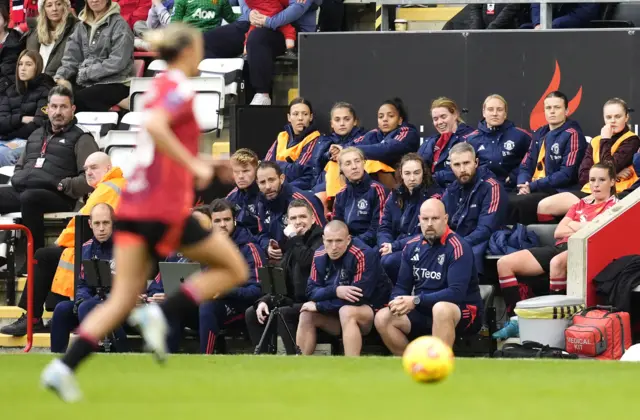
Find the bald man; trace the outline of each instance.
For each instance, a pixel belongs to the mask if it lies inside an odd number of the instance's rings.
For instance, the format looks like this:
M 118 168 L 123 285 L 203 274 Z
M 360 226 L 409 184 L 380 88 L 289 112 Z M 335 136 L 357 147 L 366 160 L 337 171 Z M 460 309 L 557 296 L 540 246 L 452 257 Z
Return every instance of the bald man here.
M 423 335 L 435 335 L 452 347 L 457 334 L 472 333 L 480 330 L 483 307 L 472 249 L 463 238 L 448 228 L 448 218 L 443 203 L 436 199 L 429 199 L 423 203 L 420 209 L 419 220 L 422 233 L 409 240 L 403 251 L 401 266 L 397 282 L 392 291 L 389 305 L 378 312 L 375 319 L 375 325 L 385 344 L 394 355 L 401 355 L 409 341 Z
M 54 307 L 59 302 L 74 297 L 75 218 L 71 220 L 56 241 L 56 245 L 42 248 L 36 251 L 35 256 L 37 263 L 34 267 L 34 303 L 33 307 L 34 327 L 34 332 L 42 332 L 46 331 L 41 319 L 44 309 L 45 299 L 49 308 Z M 119 203 L 121 191 L 125 187 L 126 181 L 120 168 L 112 166 L 109 156 L 102 152 L 94 152 L 88 156 L 83 167 L 87 183 L 93 190 L 85 204 L 78 212 L 83 215 L 88 215 L 93 207 L 99 203 L 105 203 L 115 209 Z M 27 318 L 23 316 L 13 323 L 0 328 L 0 333 L 16 336 L 25 336 L 27 328 Z M 18 306 L 26 310 L 26 293 L 23 293 Z M 53 292 L 48 300 L 49 291 Z
M 341 221 L 333 220 L 324 228 L 323 245 L 315 253 L 307 288 L 307 298 L 310 300 L 302 305 L 296 340 L 303 354 L 310 355 L 315 351 L 317 335 L 317 327 L 335 336 L 342 334 L 345 356 L 359 356 L 362 348 L 362 337 L 371 331 L 376 310 L 383 306 L 388 299 L 391 283 L 381 264 L 379 253 L 360 240 L 350 236 L 347 225 Z

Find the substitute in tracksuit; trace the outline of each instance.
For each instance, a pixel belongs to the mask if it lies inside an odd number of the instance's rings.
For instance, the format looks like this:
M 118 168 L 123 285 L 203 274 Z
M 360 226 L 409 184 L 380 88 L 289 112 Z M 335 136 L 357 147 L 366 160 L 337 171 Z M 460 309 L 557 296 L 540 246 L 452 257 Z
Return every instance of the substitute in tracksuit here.
M 261 224 L 258 215 L 258 205 L 260 198 L 260 191 L 256 182 L 256 174 L 259 163 L 259 159 L 255 152 L 247 148 L 243 148 L 236 151 L 231 157 L 230 162 L 236 187 L 227 195 L 226 199 L 233 204 L 235 211 L 237 223 L 245 227 L 254 235 L 258 235 L 261 230 Z
M 473 147 L 467 143 L 459 143 L 450 150 L 451 167 L 457 180 L 448 186 L 442 198 L 448 217 L 448 224 L 450 228 L 463 238 L 472 248 L 477 272 L 483 274 L 484 259 L 491 235 L 504 225 L 508 203 L 506 193 L 503 186 L 495 179 L 493 174 L 486 168 L 477 168 L 478 164 Z
M 543 199 L 559 192 L 569 191 L 575 188 L 578 180 L 578 170 L 586 149 L 587 144 L 579 124 L 575 121 L 567 119 L 568 109 L 568 98 L 561 92 L 555 91 L 548 94 L 544 101 L 545 118 L 548 124 L 535 131 L 533 137 L 530 148 L 522 162 L 519 172 L 517 186 L 519 192 L 509 195 L 509 211 L 507 223 L 513 225 L 520 223 L 527 225 L 538 222 L 537 205 Z
M 279 165 L 275 162 L 261 162 L 257 171 L 257 182 L 261 192 L 261 196 L 258 208 L 258 215 L 263 227 L 258 239 L 259 246 L 271 260 L 282 260 L 281 248 L 285 239 L 284 230 L 287 225 L 287 210 L 291 200 L 300 199 L 309 203 L 314 211 L 314 222 L 320 226 L 324 226 L 326 221 L 322 204 L 318 198 L 312 193 L 295 188 L 287 183 Z
M 296 98 L 290 102 L 287 117 L 289 122 L 268 151 L 265 157 L 264 161 L 277 161 L 282 163 L 281 168 L 287 177 L 287 181 L 294 186 L 303 190 L 309 190 L 314 186 L 313 170 L 311 158 L 321 133 L 313 127 L 313 110 L 310 102 L 303 98 Z
M 224 199 L 216 199 L 211 204 L 211 218 L 214 231 L 229 235 L 243 255 L 249 267 L 249 277 L 244 285 L 233 289 L 222 297 L 203 303 L 199 306 L 200 351 L 204 354 L 213 354 L 217 337 L 223 326 L 238 320 L 244 320 L 244 314 L 247 308 L 253 304 L 261 295 L 261 288 L 259 284 L 258 269 L 266 263 L 266 256 L 256 243 L 255 237 L 245 228 L 236 226 L 232 205 Z
M 366 134 L 366 132 L 363 128 L 358 126 L 359 122 L 354 108 L 351 104 L 344 102 L 337 102 L 331 109 L 330 116 L 331 134 L 320 136 L 314 149 L 311 159 L 311 165 L 314 169 L 315 185 L 312 190 L 317 194 L 326 192 L 326 172 L 325 168 L 330 161 L 336 161 L 338 151 L 332 154 L 330 150 L 332 145 L 343 146 L 345 147 L 356 139 Z
M 382 218 L 386 193 L 384 187 L 379 183 L 371 179 L 364 169 L 365 160 L 361 151 L 353 146 L 341 151 L 338 158 L 341 170 L 346 179 L 346 184 L 335 197 L 333 219 L 343 221 L 347 225 L 352 236 L 361 240 L 371 247 L 376 247 L 376 237 Z
M 55 308 L 51 322 L 51 352 L 62 353 L 66 351 L 71 333 L 94 308 L 101 303 L 103 298 L 108 294 L 108 290 L 103 290 L 104 296 L 99 296 L 95 288 L 88 286 L 84 279 L 84 268 L 82 266 L 75 294 L 74 301 L 67 301 L 59 303 Z M 110 261 L 113 272 L 113 244 L 112 237 L 114 214 L 113 208 L 105 203 L 97 203 L 91 211 L 89 223 L 93 232 L 93 237 L 82 245 L 82 260 L 100 259 Z M 126 334 L 121 327 L 114 331 L 112 344 L 115 351 L 122 352 L 127 351 L 128 347 Z
M 456 334 L 466 334 L 479 331 L 482 321 L 483 305 L 471 247 L 461 236 L 451 231 L 447 225 L 447 216 L 442 202 L 436 199 L 429 199 L 421 206 L 420 213 L 421 234 L 411 239 L 403 250 L 401 267 L 398 280 L 392 291 L 388 307 L 380 310 L 376 315 L 375 322 L 376 329 L 391 352 L 396 355 L 402 354 L 410 339 L 431 334 L 440 338 L 449 345 L 453 345 Z
M 460 117 L 460 111 L 457 104 L 452 100 L 443 96 L 433 101 L 431 107 L 431 113 L 433 124 L 439 134 L 426 138 L 417 152 L 429 166 L 436 182 L 441 188 L 446 188 L 455 178 L 449 166 L 449 150 L 456 144 L 465 140 L 465 137 L 473 131 L 473 128 L 465 124 Z
M 379 254 L 358 239 L 350 236 L 346 225 L 342 221 L 333 220 L 325 227 L 323 239 L 324 245 L 315 253 L 307 288 L 307 297 L 309 301 L 302 305 L 296 341 L 304 355 L 314 354 L 318 327 L 331 334 L 336 336 L 342 334 L 345 356 L 359 356 L 362 345 L 362 336 L 369 333 L 373 325 L 375 311 L 383 306 L 388 299 L 391 283 L 381 266 Z
M 507 189 L 515 188 L 520 164 L 529 149 L 532 135 L 525 130 L 515 126 L 515 124 L 507 119 L 508 106 L 506 100 L 500 95 L 492 94 L 486 98 L 483 104 L 483 119 L 478 124 L 477 129 L 465 138 L 474 148 L 479 161 L 479 166 L 488 168 Z
M 441 189 L 433 181 L 430 170 L 417 153 L 409 153 L 402 158 L 399 167 L 402 184 L 391 192 L 387 198 L 384 207 L 382 221 L 378 229 L 377 242 L 382 259 L 382 264 L 391 281 L 395 283 L 400 267 L 402 251 L 407 241 L 413 236 L 420 233 L 420 229 L 418 217 L 419 209 L 423 202 L 430 198 L 441 198 Z

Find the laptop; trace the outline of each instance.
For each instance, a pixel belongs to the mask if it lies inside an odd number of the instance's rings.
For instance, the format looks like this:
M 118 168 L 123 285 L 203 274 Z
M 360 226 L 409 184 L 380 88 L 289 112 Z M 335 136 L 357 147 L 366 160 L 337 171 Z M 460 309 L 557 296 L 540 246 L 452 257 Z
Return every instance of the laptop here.
M 181 284 L 193 274 L 201 271 L 201 267 L 199 263 L 188 263 L 166 262 L 160 262 L 159 265 L 160 274 L 162 279 L 164 291 L 165 295 L 170 295 L 179 289 Z

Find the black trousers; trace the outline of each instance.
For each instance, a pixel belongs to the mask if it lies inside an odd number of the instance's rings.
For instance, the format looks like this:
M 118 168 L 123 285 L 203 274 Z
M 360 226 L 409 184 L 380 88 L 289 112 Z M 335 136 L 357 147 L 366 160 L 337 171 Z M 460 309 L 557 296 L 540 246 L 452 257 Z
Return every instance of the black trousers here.
M 264 324 L 260 324 L 258 321 L 255 306 L 250 306 L 245 313 L 245 319 L 250 338 L 254 347 L 257 346 L 264 331 L 266 326 L 266 319 Z M 272 338 L 273 334 L 277 334 L 282 338 L 287 354 L 291 355 L 295 355 L 295 342 L 292 342 L 287 333 L 285 326 L 278 317 L 277 323 L 271 323 L 271 331 L 268 332 L 267 338 L 267 342 Z M 295 304 L 291 306 L 281 307 L 280 310 L 289 329 L 295 339 L 299 318 L 300 310 L 303 304 Z
M 72 212 L 75 206 L 76 200 L 67 196 L 63 193 L 56 191 L 41 189 L 28 189 L 21 193 L 17 192 L 13 187 L 9 186 L 0 188 L 0 214 L 20 211 L 22 214 L 22 222 L 32 233 L 34 244 L 34 251 L 44 247 L 44 221 L 43 217 L 44 213 L 55 212 Z
M 56 246 L 42 248 L 35 252 L 35 256 L 36 264 L 34 265 L 33 302 L 33 317 L 40 318 L 43 313 L 43 307 L 51 289 L 55 273 L 64 248 Z M 27 293 L 26 287 L 22 294 L 18 305 L 23 309 L 27 310 Z M 59 295 L 55 295 L 58 297 L 56 303 L 68 299 Z M 52 308 L 55 307 L 55 303 Z
M 515 192 L 508 195 L 508 215 L 507 224 L 512 225 L 519 223 L 527 225 L 540 223 L 538 221 L 537 209 L 539 202 L 548 197 L 557 193 L 558 192 L 534 192 L 529 194 L 519 195 Z
M 76 86 L 74 88 L 74 99 L 76 108 L 76 112 L 105 112 L 125 98 L 129 96 L 129 87 L 123 84 L 117 83 L 112 84 L 98 84 L 83 88 Z
M 266 28 L 257 28 L 249 34 L 247 41 L 247 61 L 250 83 L 256 93 L 270 93 L 272 85 L 276 58 L 284 53 L 286 49 L 283 33 Z M 243 52 L 245 36 L 250 26 L 249 22 L 236 22 L 216 28 L 204 34 L 205 48 L 205 58 L 232 58 L 240 56 Z

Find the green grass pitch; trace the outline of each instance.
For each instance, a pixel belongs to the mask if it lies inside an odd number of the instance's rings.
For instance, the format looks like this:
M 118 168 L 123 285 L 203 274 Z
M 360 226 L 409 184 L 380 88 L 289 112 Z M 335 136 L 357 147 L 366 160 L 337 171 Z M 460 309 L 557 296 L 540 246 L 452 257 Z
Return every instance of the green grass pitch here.
M 454 372 L 447 380 L 436 384 L 417 384 L 404 374 L 399 358 L 361 358 L 257 356 L 171 356 L 166 365 L 158 367 L 149 355 L 97 355 L 81 368 L 78 377 L 85 398 L 81 403 L 70 405 L 62 403 L 52 394 L 41 389 L 38 382 L 41 370 L 53 356 L 47 355 L 0 354 L 0 418 L 5 419 L 107 419 L 111 420 L 134 419 L 318 419 L 329 420 L 356 419 L 415 420 L 480 419 L 570 419 L 633 418 L 640 380 L 640 364 L 618 362 L 457 359 Z

